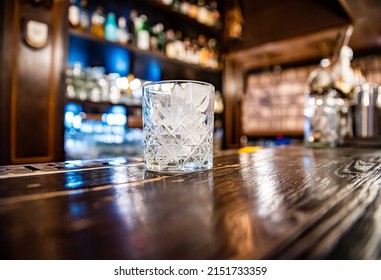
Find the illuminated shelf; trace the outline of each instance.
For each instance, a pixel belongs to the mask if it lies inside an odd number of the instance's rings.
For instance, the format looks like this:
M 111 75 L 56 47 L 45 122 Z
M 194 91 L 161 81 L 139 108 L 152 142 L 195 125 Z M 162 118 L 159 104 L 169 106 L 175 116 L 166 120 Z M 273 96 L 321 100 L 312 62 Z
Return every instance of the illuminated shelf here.
M 171 63 L 183 67 L 189 67 L 198 71 L 204 71 L 214 73 L 220 73 L 222 69 L 215 69 L 202 67 L 198 65 L 185 62 L 180 60 L 174 59 L 168 57 L 164 54 L 160 52 L 142 50 L 138 48 L 132 44 L 123 44 L 116 42 L 109 41 L 103 38 L 101 38 L 90 33 L 72 29 L 69 30 L 69 35 L 101 44 L 105 44 L 118 47 L 123 48 L 137 55 L 147 56 L 159 59 L 163 61 Z
M 93 102 L 95 101 L 76 99 L 78 98 L 72 99 L 66 98 L 66 102 L 70 103 L 71 102 L 76 103 L 82 105 L 86 105 L 105 106 L 113 106 L 117 105 L 120 106 L 124 106 L 128 108 L 141 109 L 143 105 L 139 104 L 133 104 L 119 103 L 105 102 L 107 101 Z
M 222 31 L 223 26 L 221 21 L 219 21 L 214 25 L 207 25 L 200 22 L 198 20 L 191 17 L 187 15 L 175 10 L 171 7 L 160 2 L 156 0 L 143 0 L 153 6 L 160 8 L 160 9 L 180 18 L 188 22 L 193 25 L 197 25 L 198 29 L 218 34 Z

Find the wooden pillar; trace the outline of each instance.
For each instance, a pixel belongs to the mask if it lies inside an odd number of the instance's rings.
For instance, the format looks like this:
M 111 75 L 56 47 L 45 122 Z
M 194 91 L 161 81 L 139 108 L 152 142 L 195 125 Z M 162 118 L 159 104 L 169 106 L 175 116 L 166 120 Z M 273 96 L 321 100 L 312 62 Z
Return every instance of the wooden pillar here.
M 225 63 L 225 67 L 223 75 L 223 85 L 224 91 L 225 109 L 224 116 L 225 120 L 224 139 L 224 148 L 230 149 L 231 148 L 240 148 L 240 139 L 242 135 L 241 108 L 241 102 L 243 94 L 244 86 L 244 76 L 243 69 L 242 65 L 233 59 L 227 56 Z
M 68 1 L 62 0 L 55 0 L 48 6 L 49 1 L 8 0 L 3 3 L 4 15 L 1 19 L 2 23 L 1 29 L 2 35 L 1 69 L 2 69 L 0 98 L 1 102 L 0 113 L 1 120 L 0 143 L 1 149 L 0 164 L 10 164 L 34 162 L 59 161 L 64 159 L 63 146 L 63 117 L 64 95 L 64 70 L 66 66 L 67 22 L 66 18 Z M 31 20 L 38 24 L 46 24 L 48 28 L 48 39 L 43 46 L 34 45 L 28 41 L 26 23 Z

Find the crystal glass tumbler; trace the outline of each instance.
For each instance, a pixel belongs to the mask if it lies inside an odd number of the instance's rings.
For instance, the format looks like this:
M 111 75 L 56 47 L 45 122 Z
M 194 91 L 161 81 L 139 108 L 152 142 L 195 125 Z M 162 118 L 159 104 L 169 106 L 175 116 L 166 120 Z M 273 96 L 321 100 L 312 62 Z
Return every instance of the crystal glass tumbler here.
M 196 81 L 178 80 L 156 82 L 148 83 L 143 86 L 143 106 L 144 156 L 145 167 L 147 170 L 161 172 L 191 172 L 204 170 L 212 168 L 213 162 L 213 141 L 214 119 L 214 86 L 208 83 Z

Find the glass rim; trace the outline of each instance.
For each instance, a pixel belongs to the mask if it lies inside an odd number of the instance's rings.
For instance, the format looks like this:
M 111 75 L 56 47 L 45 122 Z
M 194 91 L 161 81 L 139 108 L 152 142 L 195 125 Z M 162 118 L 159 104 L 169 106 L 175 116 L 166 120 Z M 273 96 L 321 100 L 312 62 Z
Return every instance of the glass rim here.
M 215 89 L 214 85 L 210 83 L 202 81 L 194 80 L 177 79 L 174 79 L 170 80 L 166 80 L 154 81 L 146 83 L 142 85 L 143 88 L 155 85 L 167 84 L 172 83 L 178 83 L 183 84 L 187 83 L 194 84 L 198 84 L 211 87 L 211 88 Z

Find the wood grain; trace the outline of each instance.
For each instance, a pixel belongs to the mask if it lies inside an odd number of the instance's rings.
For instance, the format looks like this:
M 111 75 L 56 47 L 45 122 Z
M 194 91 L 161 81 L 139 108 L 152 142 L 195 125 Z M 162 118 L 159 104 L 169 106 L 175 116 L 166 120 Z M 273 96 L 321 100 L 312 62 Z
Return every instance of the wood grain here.
M 117 166 L 94 167 L 83 170 L 72 170 L 24 176 L 2 177 L 0 183 L 0 259 L 379 259 L 381 239 L 381 150 L 343 148 L 335 149 L 309 149 L 301 147 L 266 148 L 251 154 L 226 153 L 215 157 L 214 169 L 204 172 L 169 175 L 146 172 L 141 161 Z

